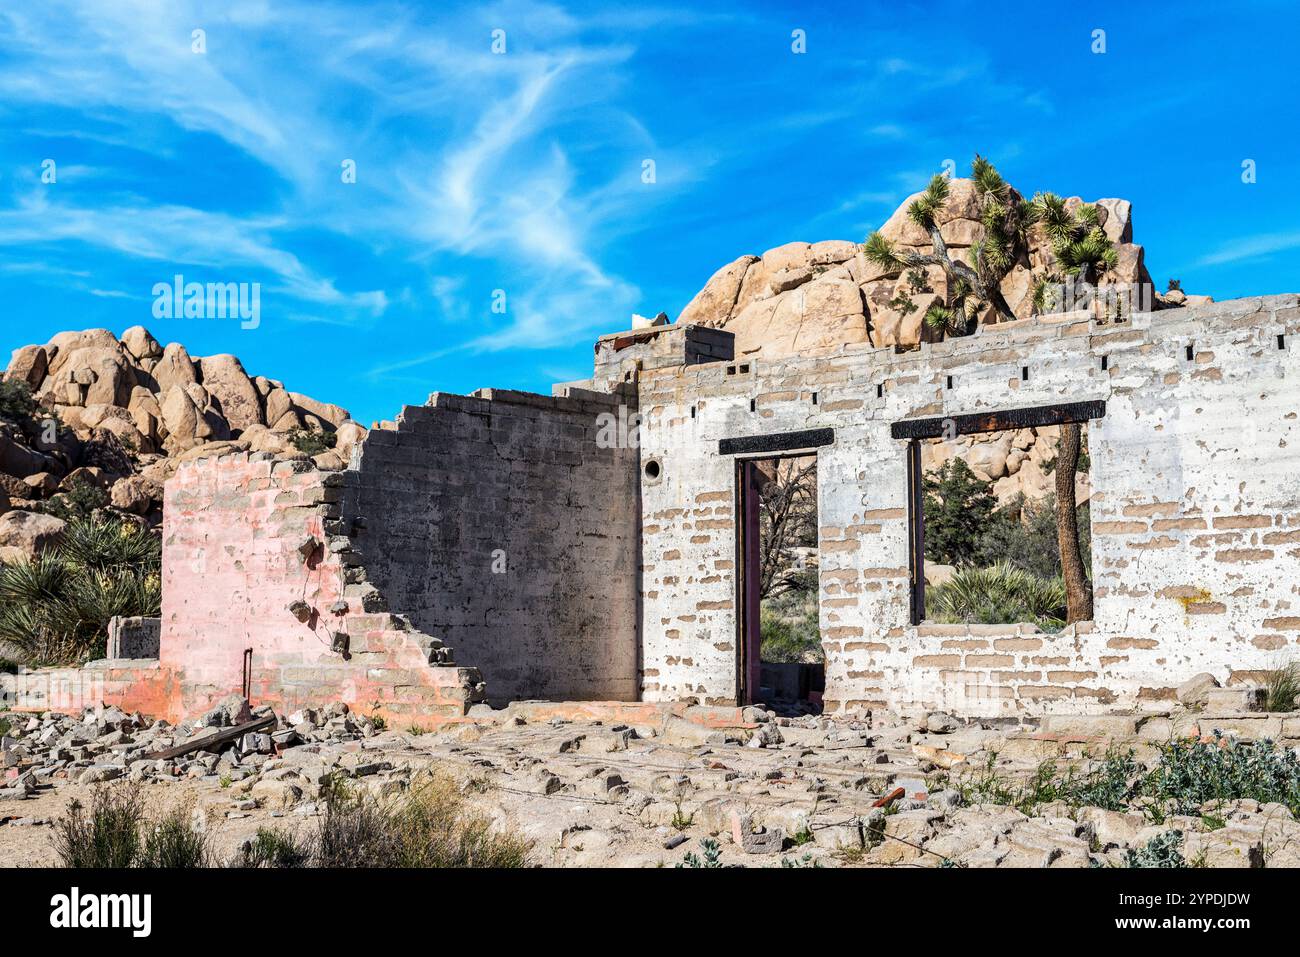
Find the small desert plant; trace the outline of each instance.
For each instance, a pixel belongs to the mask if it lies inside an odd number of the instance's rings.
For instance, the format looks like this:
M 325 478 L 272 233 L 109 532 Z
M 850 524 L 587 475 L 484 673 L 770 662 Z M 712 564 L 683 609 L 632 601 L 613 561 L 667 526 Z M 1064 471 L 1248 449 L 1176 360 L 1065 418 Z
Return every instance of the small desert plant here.
M 780 864 L 781 868 L 785 869 L 808 868 L 820 868 L 822 864 L 810 854 L 805 854 L 800 858 L 782 857 Z
M 1295 710 L 1297 697 L 1300 696 L 1300 662 L 1292 661 L 1268 672 L 1265 679 L 1266 697 L 1265 707 L 1268 712 L 1287 712 Z
M 1167 284 L 1167 292 L 1177 290 L 1181 290 L 1181 282 L 1179 279 L 1169 278 Z
M 1151 838 L 1148 842 L 1138 849 L 1129 849 L 1126 854 L 1125 867 L 1132 868 L 1184 868 L 1189 866 L 1179 850 L 1184 841 L 1182 831 L 1170 830 Z
M 63 867 L 72 868 L 193 868 L 206 866 L 210 860 L 208 837 L 196 827 L 184 809 L 174 809 L 154 819 L 147 814 L 141 792 L 131 785 L 98 786 L 92 794 L 89 809 L 75 798 L 69 805 L 67 813 L 55 824 L 54 845 Z
M 312 857 L 311 841 L 301 839 L 296 835 L 280 829 L 259 828 L 254 838 L 244 843 L 233 866 L 245 868 L 303 868 L 310 865 Z
M 720 861 L 721 849 L 719 844 L 714 838 L 703 838 L 700 842 L 703 853 L 703 858 L 690 851 L 684 855 L 683 861 L 675 865 L 679 869 L 692 869 L 696 868 L 711 869 L 716 869 L 724 867 Z
M 183 808 L 174 808 L 153 822 L 146 822 L 142 848 L 135 863 L 136 867 L 171 869 L 208 867 L 210 854 L 207 834 L 195 827 L 189 814 Z
M 63 866 L 70 868 L 128 868 L 136 862 L 141 848 L 140 830 L 144 817 L 143 796 L 136 789 L 124 787 L 100 787 L 93 792 L 89 809 L 76 798 L 70 803 L 66 815 L 56 822 L 54 839 L 56 851 Z
M 334 448 L 336 443 L 336 437 L 334 433 L 318 429 L 295 429 L 288 433 L 287 439 L 297 450 L 310 456 L 316 456 Z
M 443 867 L 514 868 L 526 865 L 531 843 L 513 834 L 498 832 L 487 817 L 469 807 L 451 779 L 439 775 L 415 784 L 407 794 L 388 803 L 350 788 L 342 779 L 335 779 L 324 789 L 325 811 L 313 840 L 313 863 L 322 867 L 385 867 L 428 868 Z

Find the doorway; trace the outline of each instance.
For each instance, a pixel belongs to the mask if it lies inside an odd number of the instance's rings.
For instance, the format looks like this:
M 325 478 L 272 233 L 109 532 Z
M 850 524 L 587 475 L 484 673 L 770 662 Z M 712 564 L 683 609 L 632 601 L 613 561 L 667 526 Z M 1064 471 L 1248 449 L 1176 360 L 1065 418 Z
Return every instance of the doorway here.
M 824 683 L 824 659 L 818 619 L 818 533 L 817 456 L 815 452 L 737 459 L 738 515 L 739 619 L 738 700 L 746 704 L 761 704 L 785 717 L 820 713 Z

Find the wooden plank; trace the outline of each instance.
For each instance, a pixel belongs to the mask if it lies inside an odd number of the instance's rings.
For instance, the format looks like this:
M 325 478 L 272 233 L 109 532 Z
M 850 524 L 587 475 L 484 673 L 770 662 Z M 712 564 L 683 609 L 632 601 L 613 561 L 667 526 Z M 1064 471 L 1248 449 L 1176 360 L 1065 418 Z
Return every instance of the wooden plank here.
M 834 430 L 829 428 L 820 428 L 791 432 L 730 438 L 719 440 L 719 455 L 750 454 L 769 452 L 779 452 L 814 448 L 834 444 Z
M 1083 422 L 1105 416 L 1105 401 L 1097 400 L 1035 407 L 920 419 L 902 420 L 891 425 L 891 436 L 896 439 L 952 438 L 958 435 L 1056 425 L 1074 422 Z
M 277 719 L 273 713 L 236 726 L 220 729 L 215 733 L 197 735 L 174 747 L 144 755 L 142 759 L 167 759 L 179 757 L 189 753 L 204 750 L 217 751 L 223 746 L 237 740 L 245 734 L 273 728 Z

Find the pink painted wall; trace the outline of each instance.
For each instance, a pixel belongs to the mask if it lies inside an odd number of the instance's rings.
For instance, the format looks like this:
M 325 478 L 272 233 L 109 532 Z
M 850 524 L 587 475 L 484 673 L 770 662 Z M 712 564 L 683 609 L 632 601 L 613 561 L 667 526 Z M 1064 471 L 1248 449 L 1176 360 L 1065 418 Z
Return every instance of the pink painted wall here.
M 174 718 L 193 715 L 216 699 L 242 690 L 245 649 L 251 648 L 251 701 L 284 709 L 343 701 L 365 713 L 423 722 L 463 715 L 468 703 L 482 696 L 475 669 L 429 665 L 427 639 L 387 612 L 363 612 L 357 590 L 365 587 L 363 571 L 355 567 L 348 572 L 340 555 L 326 546 L 325 523 L 338 516 L 324 472 L 295 470 L 300 465 L 237 454 L 184 463 L 165 487 L 162 573 L 163 591 L 160 665 L 163 673 L 176 676 L 176 690 L 167 712 Z M 314 609 L 307 623 L 300 622 L 287 608 L 298 599 Z M 331 650 L 335 631 L 349 634 L 349 655 Z M 321 544 L 306 562 L 299 549 L 311 537 Z M 347 549 L 348 538 L 329 535 L 330 546 Z M 332 613 L 331 605 L 342 598 L 350 606 L 341 614 Z

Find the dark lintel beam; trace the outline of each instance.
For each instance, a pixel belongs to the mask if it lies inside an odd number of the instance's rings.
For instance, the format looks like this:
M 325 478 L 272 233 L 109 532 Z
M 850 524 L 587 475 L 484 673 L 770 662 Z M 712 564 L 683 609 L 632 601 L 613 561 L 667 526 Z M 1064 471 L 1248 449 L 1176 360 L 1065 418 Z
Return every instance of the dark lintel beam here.
M 719 454 L 725 455 L 779 452 L 818 447 L 833 444 L 834 440 L 834 430 L 829 428 L 821 428 L 791 432 L 723 439 L 719 441 Z
M 1105 401 L 1098 400 L 1010 410 L 1006 410 L 898 421 L 891 425 L 891 434 L 894 439 L 924 439 L 985 432 L 1065 424 L 1099 418 L 1105 415 Z

